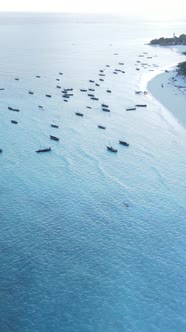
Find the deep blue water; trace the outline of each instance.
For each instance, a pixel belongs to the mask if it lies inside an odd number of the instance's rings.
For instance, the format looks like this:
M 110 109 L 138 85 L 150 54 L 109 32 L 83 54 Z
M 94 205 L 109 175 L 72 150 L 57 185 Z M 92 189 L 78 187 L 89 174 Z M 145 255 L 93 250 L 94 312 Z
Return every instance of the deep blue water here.
M 143 22 L 105 23 L 76 20 L 60 20 L 55 23 L 48 18 L 35 20 L 4 20 L 0 27 L 0 84 L 5 90 L 0 92 L 0 148 L 4 149 L 0 157 L 1 178 L 0 183 L 0 331 L 5 332 L 35 331 L 120 332 L 182 332 L 186 330 L 186 306 L 185 231 L 186 163 L 185 130 L 169 112 L 149 95 L 137 96 L 134 91 L 140 89 L 148 68 L 153 68 L 152 63 L 158 64 L 159 68 L 176 63 L 183 58 L 173 50 L 146 46 L 150 39 L 161 36 L 183 33 L 186 25 L 179 23 L 170 26 L 166 23 L 147 23 Z M 78 89 L 94 87 L 87 82 L 92 79 L 99 83 L 99 69 L 105 69 L 105 81 L 95 88 L 100 101 L 92 101 Z M 74 87 L 74 95 L 67 104 L 63 101 L 60 90 L 56 88 L 57 83 L 64 88 Z M 135 62 L 144 51 L 153 59 L 141 59 L 152 66 L 136 71 Z M 133 112 L 125 112 L 126 107 L 145 102 L 149 106 Z M 118 68 L 118 62 L 124 62 L 125 74 L 113 75 L 113 69 Z M 36 149 L 51 146 L 52 152 L 44 154 L 35 154 Z M 111 113 L 101 112 L 100 102 L 109 103 Z M 109 153 L 105 148 L 110 143 L 119 150 L 117 154 Z M 130 142 L 129 148 L 118 145 L 119 138 Z M 50 134 L 60 136 L 60 141 L 56 142 L 49 139 Z M 20 108 L 19 113 L 8 111 L 8 106 Z M 83 118 L 75 116 L 76 110 L 85 113 Z M 97 129 L 98 123 L 106 126 L 106 131 Z M 59 124 L 59 129 L 50 128 L 51 123 Z M 52 94 L 51 100 L 45 97 L 46 92 Z M 11 119 L 18 120 L 17 126 L 11 123 Z M 27 94 L 29 89 L 35 91 L 34 95 Z M 43 105 L 44 110 L 39 110 L 37 105 Z M 111 95 L 106 92 L 107 88 L 112 90 Z M 86 109 L 87 104 L 93 109 Z M 37 80 L 36 75 L 42 76 Z

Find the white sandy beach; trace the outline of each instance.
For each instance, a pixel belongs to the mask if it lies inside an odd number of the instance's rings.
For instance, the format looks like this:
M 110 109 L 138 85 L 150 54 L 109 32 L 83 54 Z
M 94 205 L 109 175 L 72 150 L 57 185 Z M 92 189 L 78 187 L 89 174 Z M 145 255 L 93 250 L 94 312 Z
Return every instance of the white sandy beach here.
M 156 98 L 159 102 L 169 110 L 177 121 L 186 129 L 186 78 L 183 77 L 177 74 L 176 67 L 171 67 L 168 71 L 164 71 L 153 78 L 147 83 L 147 88 L 151 95 Z M 178 47 L 178 53 L 181 53 L 181 51 L 186 50 L 182 47 Z

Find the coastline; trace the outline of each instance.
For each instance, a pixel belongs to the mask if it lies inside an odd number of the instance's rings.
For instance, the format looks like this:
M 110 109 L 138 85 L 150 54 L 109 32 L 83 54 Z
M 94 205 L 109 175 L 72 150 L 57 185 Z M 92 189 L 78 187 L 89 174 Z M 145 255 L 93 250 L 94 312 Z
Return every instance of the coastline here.
M 185 109 L 186 101 L 186 79 L 177 74 L 176 70 L 172 68 L 172 69 L 167 72 L 160 73 L 150 80 L 147 84 L 147 88 L 148 92 L 164 106 L 173 115 L 177 122 L 181 124 L 186 129 L 186 107 Z
M 185 128 L 186 128 L 186 111 L 185 107 L 186 103 L 186 77 L 177 74 L 177 69 L 177 64 L 167 67 L 162 68 L 146 82 L 146 88 L 150 94 L 164 106 L 173 116 L 175 120 Z M 182 55 L 186 48 L 183 44 L 171 47 L 180 55 Z M 183 55 L 183 61 L 185 61 L 185 56 Z M 165 46 L 159 46 L 162 47 L 167 47 Z

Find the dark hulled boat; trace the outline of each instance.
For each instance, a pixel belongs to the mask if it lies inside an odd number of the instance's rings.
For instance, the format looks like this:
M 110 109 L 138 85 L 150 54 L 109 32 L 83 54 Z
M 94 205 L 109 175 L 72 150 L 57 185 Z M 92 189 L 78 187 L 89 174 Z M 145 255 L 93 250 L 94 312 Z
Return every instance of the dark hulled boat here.
M 110 112 L 111 111 L 107 108 L 102 108 L 102 111 L 106 112 Z
M 126 111 L 132 111 L 136 110 L 135 106 L 134 108 L 127 108 Z
M 78 112 L 74 113 L 78 116 L 83 116 L 83 113 Z
M 117 150 L 118 149 L 115 149 L 111 146 L 107 146 L 107 149 L 112 152 L 115 152 L 116 154 Z
M 29 94 L 33 95 L 35 93 L 32 91 L 28 91 Z
M 106 129 L 106 127 L 101 125 L 98 125 L 98 128 L 102 129 Z
M 8 107 L 8 110 L 15 111 L 15 112 L 19 112 L 21 110 L 10 107 Z
M 19 123 L 17 121 L 13 120 L 11 120 L 11 123 L 15 124 Z
M 147 105 L 145 104 L 137 104 L 136 107 L 147 107 Z
M 51 135 L 50 134 L 50 139 L 57 141 L 59 141 L 59 138 L 55 136 Z
M 48 94 L 44 95 L 49 98 L 53 97 L 52 96 Z
M 125 146 L 129 146 L 129 143 L 125 142 L 126 141 L 119 140 L 119 142 L 120 144 Z
M 55 128 L 59 128 L 59 126 L 54 124 L 51 124 L 51 127 Z
M 51 147 L 50 147 L 48 148 L 47 148 L 36 150 L 37 153 L 46 152 L 51 151 Z

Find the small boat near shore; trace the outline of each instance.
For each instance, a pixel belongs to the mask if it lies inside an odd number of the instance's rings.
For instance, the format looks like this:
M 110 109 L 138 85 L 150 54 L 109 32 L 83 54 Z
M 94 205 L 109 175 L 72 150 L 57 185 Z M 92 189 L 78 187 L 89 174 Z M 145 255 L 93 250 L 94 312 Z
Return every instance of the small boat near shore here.
M 78 112 L 74 113 L 78 116 L 79 116 L 83 117 L 83 113 Z
M 113 91 L 109 90 L 105 90 L 108 92 L 106 93 L 111 93 Z
M 115 149 L 111 146 L 107 146 L 107 149 L 112 152 L 116 153 L 117 151 L 117 149 Z
M 120 144 L 125 146 L 129 146 L 129 143 L 125 142 L 126 141 L 119 140 L 119 142 Z
M 134 107 L 132 108 L 127 108 L 126 111 L 133 111 L 137 109 Z
M 15 112 L 19 112 L 21 110 L 10 107 L 8 107 L 8 110 L 15 111 Z
M 51 124 L 51 127 L 55 128 L 59 128 L 59 126 L 54 124 Z
M 102 129 L 106 129 L 106 127 L 101 125 L 98 125 L 98 128 Z
M 45 96 L 49 98 L 53 97 L 51 96 L 53 95 L 46 94 Z
M 100 105 L 103 107 L 108 108 L 109 106 L 108 105 L 103 103 L 103 104 Z
M 11 123 L 15 124 L 19 123 L 17 121 L 13 120 L 11 120 Z
M 59 141 L 59 138 L 55 136 L 51 135 L 50 134 L 50 139 L 57 141 Z
M 106 112 L 110 112 L 110 109 L 106 108 L 102 108 L 102 111 Z
M 28 91 L 29 94 L 32 95 L 35 93 L 32 91 Z
M 37 153 L 46 152 L 47 152 L 51 151 L 51 147 L 47 148 L 36 150 Z

